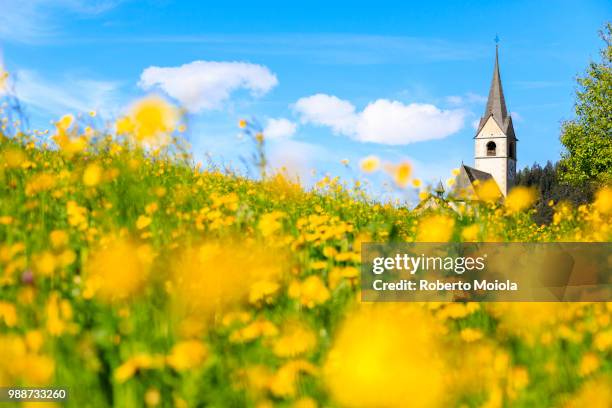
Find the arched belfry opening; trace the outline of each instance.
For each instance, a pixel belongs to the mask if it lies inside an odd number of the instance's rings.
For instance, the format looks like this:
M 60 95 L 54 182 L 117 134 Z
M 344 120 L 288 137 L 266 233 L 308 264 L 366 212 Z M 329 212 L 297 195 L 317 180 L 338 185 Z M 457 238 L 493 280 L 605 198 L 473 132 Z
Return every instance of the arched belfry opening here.
M 492 141 L 489 141 L 486 146 L 487 156 L 496 156 L 496 143 Z

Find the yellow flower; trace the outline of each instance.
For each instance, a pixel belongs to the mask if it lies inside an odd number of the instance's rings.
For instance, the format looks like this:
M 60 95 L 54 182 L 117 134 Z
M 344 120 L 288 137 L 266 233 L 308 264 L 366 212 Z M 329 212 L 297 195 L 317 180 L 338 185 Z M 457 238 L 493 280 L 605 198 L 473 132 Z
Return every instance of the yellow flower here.
M 180 114 L 177 108 L 158 96 L 149 96 L 135 103 L 132 107 L 128 116 L 119 119 L 116 123 L 117 133 L 131 135 L 139 142 L 144 142 L 153 145 L 166 145 L 169 141 L 168 134 L 175 130 L 180 117 Z
M 87 166 L 83 174 L 83 184 L 88 187 L 92 187 L 97 185 L 100 183 L 102 176 L 102 169 L 97 163 L 92 163 Z
M 187 340 L 174 345 L 170 353 L 166 358 L 167 364 L 177 371 L 183 371 L 201 366 L 208 354 L 207 347 L 202 342 L 195 340 Z
M 405 162 L 393 167 L 393 178 L 395 183 L 398 187 L 402 188 L 406 187 L 410 179 L 410 177 L 412 172 L 412 168 L 409 162 Z
M 330 294 L 329 290 L 318 275 L 311 275 L 301 282 L 294 282 L 290 285 L 288 294 L 292 298 L 299 299 L 300 303 L 306 307 L 311 308 L 324 303 L 330 298 Z
M 56 250 L 64 248 L 68 244 L 69 236 L 67 232 L 63 230 L 54 230 L 50 232 L 49 238 L 52 248 Z
M 594 408 L 609 408 L 612 404 L 612 387 L 609 386 L 612 381 L 612 377 L 608 376 L 601 376 L 585 383 L 582 386 L 579 390 L 563 407 L 566 408 L 581 408 L 585 407 Z
M 475 187 L 476 194 L 479 199 L 486 202 L 491 203 L 498 201 L 502 196 L 502 194 L 495 180 L 491 178 L 481 183 L 476 184 Z
M 462 330 L 461 329 L 460 335 L 463 340 L 468 343 L 476 341 L 482 338 L 483 334 L 480 330 L 471 328 L 466 328 Z
M 50 251 L 45 251 L 39 254 L 38 254 L 33 257 L 34 265 L 36 272 L 43 276 L 48 276 L 52 275 L 57 265 L 55 257 Z
M 43 334 L 40 330 L 31 330 L 26 333 L 25 337 L 25 341 L 27 346 L 29 350 L 35 353 L 39 351 L 43 344 L 44 339 Z
M 4 150 L 0 156 L 0 163 L 3 163 L 5 167 L 9 168 L 16 168 L 20 166 L 27 158 L 21 149 L 9 148 Z
M 45 309 L 46 315 L 46 328 L 48 333 L 53 336 L 59 336 L 66 332 L 71 332 L 75 327 L 73 323 L 71 322 L 73 313 L 70 304 L 67 300 L 61 298 L 57 292 L 52 292 L 48 299 Z
M 438 214 L 433 214 L 423 218 L 419 221 L 417 233 L 417 241 L 422 242 L 447 242 L 451 239 L 454 230 L 455 220 L 449 216 Z
M 283 334 L 273 343 L 273 353 L 279 357 L 294 357 L 312 350 L 316 346 L 317 340 L 315 333 L 300 323 L 295 322 L 287 325 L 283 331 Z
M 296 386 L 297 378 L 300 373 L 304 373 L 312 375 L 316 373 L 316 367 L 307 361 L 303 360 L 294 360 L 286 363 L 278 369 L 278 371 L 271 377 L 269 388 L 273 395 L 280 397 L 291 397 L 295 395 L 297 390 Z
M 273 211 L 273 212 L 262 215 L 258 224 L 258 227 L 263 237 L 268 237 L 275 234 L 278 231 L 282 229 L 282 224 L 281 220 L 285 217 L 285 213 L 278 211 Z
M 91 258 L 87 260 L 85 268 L 86 283 L 84 297 L 89 298 L 95 295 L 106 301 L 125 300 L 131 297 L 140 291 L 146 283 L 152 258 L 151 248 L 146 245 L 137 245 L 123 238 L 114 239 L 106 245 L 93 252 Z
M 595 197 L 594 206 L 600 213 L 605 214 L 612 214 L 612 187 L 604 187 L 597 192 Z
M 374 304 L 370 306 L 363 306 L 345 320 L 334 340 L 323 369 L 323 376 L 331 395 L 340 406 L 349 407 L 393 407 L 404 406 L 408 400 L 411 407 L 434 407 L 445 406 L 443 402 L 446 394 L 446 368 L 441 356 L 444 349 L 438 342 L 443 329 L 422 309 L 416 306 Z
M 262 280 L 254 283 L 251 287 L 249 293 L 249 303 L 254 304 L 258 304 L 262 302 L 271 303 L 274 295 L 279 291 L 280 285 L 274 281 Z
M 157 406 L 161 403 L 161 395 L 158 389 L 154 388 L 149 388 L 145 393 L 145 394 L 144 398 L 146 406 L 152 407 Z
M 217 313 L 222 312 L 247 300 L 252 288 L 252 282 L 275 282 L 280 274 L 283 256 L 281 251 L 272 252 L 260 246 L 243 242 L 239 244 L 229 241 L 216 240 L 216 242 L 206 243 L 197 247 L 189 247 L 180 253 L 172 263 L 171 274 L 171 280 L 173 287 L 171 295 L 174 315 L 179 321 L 183 319 L 190 319 L 205 323 Z
M 270 321 L 263 319 L 259 319 L 240 329 L 234 331 L 230 337 L 230 341 L 234 343 L 243 343 L 250 342 L 260 337 L 272 337 L 278 335 L 278 328 Z
M 71 127 L 74 122 L 74 118 L 71 114 L 67 114 L 67 115 L 62 116 L 58 122 L 56 124 L 58 131 L 66 131 Z
M 137 220 L 136 223 L 136 225 L 137 229 L 141 230 L 145 228 L 150 225 L 152 221 L 151 217 L 146 216 L 144 215 L 140 215 Z
M 597 370 L 600 366 L 600 362 L 598 356 L 594 353 L 590 352 L 585 354 L 582 358 L 580 362 L 579 370 L 578 371 L 581 376 L 586 376 L 591 374 Z
M 430 197 L 430 193 L 428 191 L 424 190 L 423 190 L 419 192 L 419 200 L 422 201 L 423 201 Z
M 412 182 L 413 187 L 418 188 L 422 185 L 422 183 L 420 179 L 413 179 Z
M 302 397 L 294 402 L 291 408 L 317 408 L 318 406 L 317 402 L 312 398 L 308 397 Z
M 239 128 L 243 129 L 247 127 L 247 121 L 243 119 L 239 120 L 238 124 Z
M 366 157 L 360 161 L 360 167 L 362 171 L 367 173 L 371 173 L 379 169 L 380 165 L 380 159 L 377 157 L 372 155 Z
M 18 321 L 16 308 L 13 304 L 4 301 L 0 301 L 0 321 L 3 321 L 6 326 L 10 328 L 11 327 L 15 327 Z
M 476 242 L 478 239 L 479 229 L 480 229 L 478 224 L 473 224 L 471 225 L 466 227 L 462 230 L 461 235 L 463 241 L 466 242 Z
M 516 213 L 524 210 L 528 208 L 535 202 L 536 198 L 536 193 L 535 189 L 521 186 L 512 189 L 506 198 L 505 203 L 506 209 L 511 213 Z
M 78 205 L 75 201 L 69 200 L 66 205 L 66 210 L 68 217 L 68 221 L 71 226 L 76 226 L 79 230 L 83 230 L 87 228 L 87 209 Z
M 114 373 L 115 380 L 119 383 L 123 383 L 134 376 L 139 371 L 159 368 L 163 367 L 163 363 L 164 361 L 163 356 L 157 355 L 152 355 L 145 353 L 139 353 L 130 358 L 116 369 Z

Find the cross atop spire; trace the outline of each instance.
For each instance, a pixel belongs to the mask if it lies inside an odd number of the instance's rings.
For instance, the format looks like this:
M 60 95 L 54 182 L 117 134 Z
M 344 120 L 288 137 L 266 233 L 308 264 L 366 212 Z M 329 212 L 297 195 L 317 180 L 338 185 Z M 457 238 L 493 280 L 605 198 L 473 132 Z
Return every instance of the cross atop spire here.
M 485 111 L 479 125 L 478 133 L 484 125 L 491 115 L 503 131 L 507 132 L 511 126 L 510 119 L 508 115 L 505 99 L 502 86 L 499 68 L 499 43 L 499 37 L 496 35 L 495 40 L 496 44 L 494 70 Z

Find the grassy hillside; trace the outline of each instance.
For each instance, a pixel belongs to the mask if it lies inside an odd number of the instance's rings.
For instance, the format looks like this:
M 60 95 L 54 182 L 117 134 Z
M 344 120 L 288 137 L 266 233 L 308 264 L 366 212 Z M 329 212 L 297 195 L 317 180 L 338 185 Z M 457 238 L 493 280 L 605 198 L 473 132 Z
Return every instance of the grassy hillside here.
M 417 213 L 404 208 L 374 203 L 357 187 L 340 185 L 337 180 L 324 179 L 310 192 L 281 175 L 268 175 L 263 182 L 196 165 L 175 138 L 175 126 L 165 126 L 169 107 L 153 103 L 118 121 L 112 132 L 98 132 L 67 116 L 60 120 L 49 147 L 38 133 L 0 136 L 0 385 L 65 386 L 71 391 L 68 407 L 197 406 L 297 406 L 464 406 L 468 407 L 609 406 L 612 344 L 611 304 L 552 304 L 360 304 L 358 289 L 361 241 L 609 241 L 611 236 L 612 191 L 601 190 L 594 204 L 575 209 L 563 203 L 552 203 L 555 214 L 551 225 L 539 226 L 531 221 L 529 208 L 536 199 L 528 189 L 517 190 L 503 203 L 493 200 L 454 211 L 435 210 Z M 263 135 L 255 135 L 256 146 L 265 160 Z

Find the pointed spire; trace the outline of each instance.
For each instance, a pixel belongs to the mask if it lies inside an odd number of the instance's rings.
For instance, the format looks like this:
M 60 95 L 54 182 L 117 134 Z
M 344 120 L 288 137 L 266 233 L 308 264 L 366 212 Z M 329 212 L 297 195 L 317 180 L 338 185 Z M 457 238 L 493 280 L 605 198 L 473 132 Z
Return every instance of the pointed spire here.
M 508 116 L 503 91 L 499 69 L 498 53 L 499 45 L 496 43 L 496 49 L 494 71 L 485 112 L 484 113 L 484 118 L 486 119 L 492 114 L 494 118 L 500 126 L 504 126 L 507 116 Z
M 491 115 L 500 127 L 508 136 L 515 137 L 511 118 L 508 114 L 506 106 L 505 99 L 501 82 L 501 78 L 499 70 L 499 60 L 498 53 L 499 45 L 497 44 L 498 39 L 496 36 L 496 46 L 495 61 L 492 81 L 484 114 L 481 118 L 475 138 L 479 133 Z

